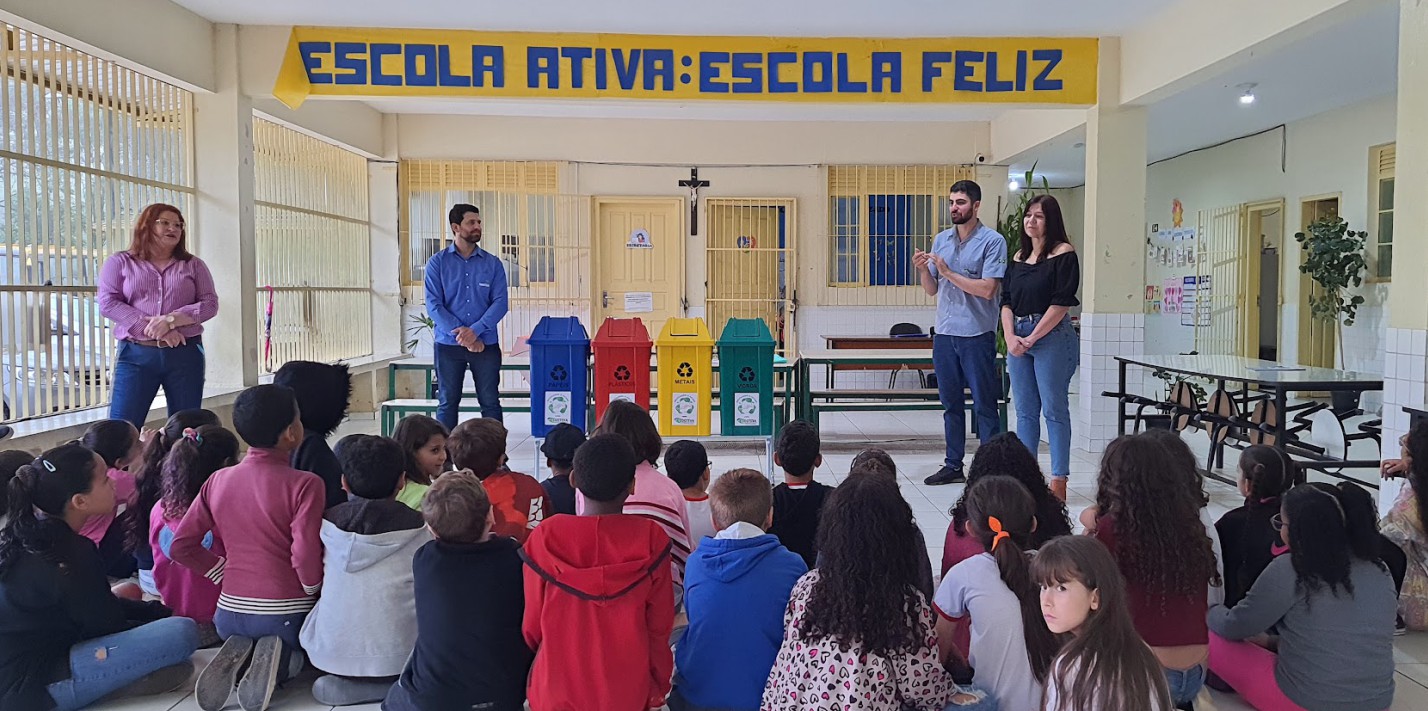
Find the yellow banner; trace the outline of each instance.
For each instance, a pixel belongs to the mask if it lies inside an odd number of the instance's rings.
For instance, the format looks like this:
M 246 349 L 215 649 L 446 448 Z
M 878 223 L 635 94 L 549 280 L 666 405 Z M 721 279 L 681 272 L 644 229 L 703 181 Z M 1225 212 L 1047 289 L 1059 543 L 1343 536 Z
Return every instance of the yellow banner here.
M 493 32 L 362 28 L 294 27 L 274 91 L 276 97 L 294 109 L 309 96 L 356 97 L 425 97 L 588 98 L 859 103 L 1017 103 L 1090 105 L 1096 102 L 1098 42 L 1095 38 L 931 38 L 909 39 L 735 37 Z

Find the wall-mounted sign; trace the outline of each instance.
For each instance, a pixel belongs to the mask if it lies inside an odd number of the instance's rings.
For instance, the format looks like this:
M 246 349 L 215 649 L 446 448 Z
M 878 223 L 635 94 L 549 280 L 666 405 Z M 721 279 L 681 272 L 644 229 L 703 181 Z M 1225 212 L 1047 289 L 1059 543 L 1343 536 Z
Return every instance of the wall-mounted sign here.
M 797 38 L 493 32 L 370 28 L 294 27 L 273 94 L 294 109 L 310 95 L 337 97 L 467 97 L 797 101 L 839 103 L 1023 103 L 1089 105 L 1096 103 L 1098 40 L 1094 38 Z

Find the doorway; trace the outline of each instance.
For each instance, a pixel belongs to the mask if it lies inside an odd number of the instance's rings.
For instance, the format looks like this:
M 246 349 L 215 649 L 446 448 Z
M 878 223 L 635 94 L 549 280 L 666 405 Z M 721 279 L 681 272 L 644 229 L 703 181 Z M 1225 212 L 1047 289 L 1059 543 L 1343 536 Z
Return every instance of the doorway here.
M 1284 199 L 1248 204 L 1246 212 L 1245 248 L 1248 268 L 1250 292 L 1245 302 L 1246 316 L 1242 322 L 1246 324 L 1246 331 L 1241 341 L 1245 346 L 1241 355 L 1276 362 L 1279 357 L 1279 314 L 1282 303 L 1280 276 L 1283 258 L 1284 218 Z
M 653 340 L 657 338 L 666 320 L 681 316 L 684 310 L 683 277 L 686 206 L 683 198 L 601 198 L 596 198 L 596 285 L 597 325 L 605 318 L 641 318 Z
M 786 353 L 788 344 L 793 342 L 792 306 L 794 297 L 788 276 L 796 273 L 792 264 L 793 252 L 789 247 L 793 228 L 795 201 L 791 199 L 754 198 L 750 199 L 710 198 L 706 203 L 708 225 L 707 268 L 707 308 L 708 324 L 712 334 L 718 338 L 729 318 L 759 318 L 766 323 L 780 354 Z
M 1319 286 L 1307 275 L 1300 275 L 1300 297 L 1298 306 L 1299 344 L 1299 364 L 1307 366 L 1336 368 L 1336 330 L 1334 321 L 1314 317 L 1309 305 L 1311 297 L 1317 293 Z M 1307 231 L 1309 224 L 1321 218 L 1339 216 L 1341 193 L 1307 197 L 1301 200 L 1300 231 Z

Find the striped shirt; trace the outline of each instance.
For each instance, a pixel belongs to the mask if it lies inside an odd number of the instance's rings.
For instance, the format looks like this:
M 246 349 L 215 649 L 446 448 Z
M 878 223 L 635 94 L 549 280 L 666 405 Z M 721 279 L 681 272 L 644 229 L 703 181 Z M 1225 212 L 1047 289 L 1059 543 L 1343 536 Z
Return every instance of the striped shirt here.
M 143 333 L 147 320 L 154 316 L 178 313 L 193 319 L 195 323 L 176 329 L 188 340 L 203 333 L 202 323 L 211 319 L 218 313 L 218 299 L 212 276 L 204 262 L 197 257 L 173 261 L 161 272 L 151 263 L 124 251 L 112 255 L 101 268 L 96 298 L 102 315 L 114 322 L 114 334 L 120 340 L 152 340 Z
M 690 526 L 683 493 L 678 484 L 647 462 L 641 462 L 635 469 L 635 492 L 624 504 L 623 513 L 650 519 L 662 527 L 672 542 L 671 559 L 674 585 L 682 585 L 684 570 L 692 548 L 689 534 Z M 585 500 L 583 494 L 577 490 L 577 513 L 583 513 Z

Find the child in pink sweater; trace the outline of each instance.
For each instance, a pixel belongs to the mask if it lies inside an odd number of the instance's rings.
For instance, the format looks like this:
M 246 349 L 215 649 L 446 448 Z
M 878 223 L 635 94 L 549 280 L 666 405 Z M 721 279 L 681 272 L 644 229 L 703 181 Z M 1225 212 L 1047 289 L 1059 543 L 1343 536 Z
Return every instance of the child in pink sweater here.
M 163 601 L 175 614 L 192 619 L 200 625 L 200 638 L 211 642 L 215 635 L 213 621 L 219 597 L 219 587 L 203 574 L 175 564 L 169 556 L 180 523 L 206 481 L 217 471 L 236 464 L 239 446 L 237 436 L 217 424 L 196 429 L 188 428 L 165 459 L 162 471 L 162 498 L 152 507 L 148 540 L 154 557 L 154 580 Z M 225 548 L 209 531 L 202 539 L 203 546 L 218 556 L 225 556 Z
M 125 545 L 125 528 L 123 514 L 135 504 L 137 496 L 135 475 L 128 470 L 140 461 L 142 453 L 140 432 L 126 420 L 103 420 L 89 427 L 81 439 L 81 444 L 99 454 L 108 468 L 107 473 L 115 488 L 116 494 L 114 512 L 88 519 L 78 533 L 91 540 L 98 548 L 107 576 L 113 578 L 127 578 L 135 574 L 137 567 L 130 548 Z

